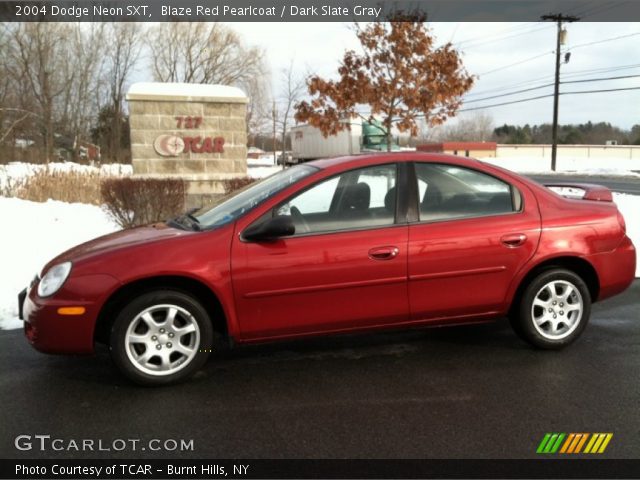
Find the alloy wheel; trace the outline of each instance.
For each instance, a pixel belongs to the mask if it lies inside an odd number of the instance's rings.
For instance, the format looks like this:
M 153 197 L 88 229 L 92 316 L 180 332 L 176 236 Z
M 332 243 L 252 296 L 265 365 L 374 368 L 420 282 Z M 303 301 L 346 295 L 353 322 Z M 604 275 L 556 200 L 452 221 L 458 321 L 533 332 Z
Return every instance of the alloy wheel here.
M 200 328 L 195 318 L 189 311 L 182 307 L 170 304 L 162 304 L 149 307 L 139 313 L 130 323 L 125 336 L 125 351 L 132 365 L 137 369 L 149 375 L 158 376 L 172 375 L 186 367 L 198 353 L 200 344 Z
M 551 340 L 559 340 L 568 336 L 577 328 L 580 323 L 584 309 L 583 299 L 578 288 L 570 282 L 563 280 L 553 280 L 544 285 L 537 293 L 534 298 L 531 309 L 531 315 L 535 329 L 544 337 Z

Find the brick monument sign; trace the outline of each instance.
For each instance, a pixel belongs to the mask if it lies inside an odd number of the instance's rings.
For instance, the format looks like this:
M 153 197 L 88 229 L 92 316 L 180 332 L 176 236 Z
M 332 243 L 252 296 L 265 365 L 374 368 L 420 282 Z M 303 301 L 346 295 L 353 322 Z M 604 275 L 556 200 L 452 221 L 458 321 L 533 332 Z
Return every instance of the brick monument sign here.
M 239 88 L 217 85 L 162 83 L 136 83 L 131 86 L 126 97 L 129 105 L 133 175 L 159 178 L 178 177 L 187 181 L 187 207 L 198 206 L 225 192 L 222 181 L 231 178 L 247 176 L 247 145 L 246 114 L 248 99 Z

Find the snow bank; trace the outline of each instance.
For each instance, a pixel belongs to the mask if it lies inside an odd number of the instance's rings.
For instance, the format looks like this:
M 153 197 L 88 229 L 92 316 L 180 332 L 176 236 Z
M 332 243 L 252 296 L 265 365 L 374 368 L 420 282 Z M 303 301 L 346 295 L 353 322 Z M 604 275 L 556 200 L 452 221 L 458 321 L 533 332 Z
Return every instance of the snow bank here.
M 640 196 L 636 195 L 623 194 L 614 192 L 613 194 L 614 200 L 623 216 L 625 220 L 627 228 L 627 234 L 633 242 L 637 252 L 636 273 L 636 278 L 640 278 L 640 255 L 637 253 L 640 252 Z
M 250 177 L 258 179 L 267 177 L 281 170 L 283 166 L 274 165 L 273 158 L 273 154 L 264 155 L 257 159 L 247 159 L 247 172 Z
M 5 226 L 0 254 L 0 263 L 2 270 L 0 277 L 0 329 L 19 328 L 23 325 L 17 318 L 18 312 L 17 295 L 24 288 L 46 263 L 58 254 L 78 244 L 96 237 L 120 229 L 99 207 L 83 204 L 72 204 L 50 200 L 44 203 L 31 202 L 14 198 L 0 197 L 0 216 Z
M 582 176 L 627 176 L 640 178 L 640 174 L 631 169 L 640 169 L 640 163 L 637 159 L 603 158 L 594 158 L 563 156 L 557 156 L 556 173 L 578 174 Z M 551 173 L 551 162 L 550 158 L 538 156 L 506 156 L 494 158 L 481 158 L 483 162 L 499 166 L 516 172 L 533 174 L 540 173 Z

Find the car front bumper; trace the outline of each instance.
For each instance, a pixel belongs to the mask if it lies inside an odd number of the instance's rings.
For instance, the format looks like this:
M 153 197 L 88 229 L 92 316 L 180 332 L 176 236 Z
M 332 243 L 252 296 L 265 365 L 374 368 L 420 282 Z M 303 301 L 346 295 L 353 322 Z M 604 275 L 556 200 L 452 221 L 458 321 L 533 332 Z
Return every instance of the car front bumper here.
M 73 354 L 88 354 L 94 352 L 94 335 L 97 318 L 109 292 L 118 285 L 117 280 L 107 275 L 92 275 L 76 278 L 70 278 L 59 292 L 50 297 L 42 298 L 37 295 L 37 282 L 21 292 L 18 297 L 20 318 L 24 321 L 24 332 L 28 341 L 36 350 L 46 353 Z M 68 308 L 83 309 L 83 313 L 70 315 L 61 312 Z

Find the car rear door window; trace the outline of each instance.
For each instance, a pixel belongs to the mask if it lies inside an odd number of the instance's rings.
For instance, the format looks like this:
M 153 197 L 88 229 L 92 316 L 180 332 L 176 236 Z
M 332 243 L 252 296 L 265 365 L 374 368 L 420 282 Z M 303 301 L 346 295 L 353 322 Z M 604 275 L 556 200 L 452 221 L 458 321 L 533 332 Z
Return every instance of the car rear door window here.
M 468 168 L 451 165 L 424 163 L 415 163 L 415 170 L 418 184 L 419 200 L 419 215 L 420 221 L 432 221 L 505 214 L 512 213 L 520 209 L 521 198 L 517 189 L 504 181 L 487 174 Z

